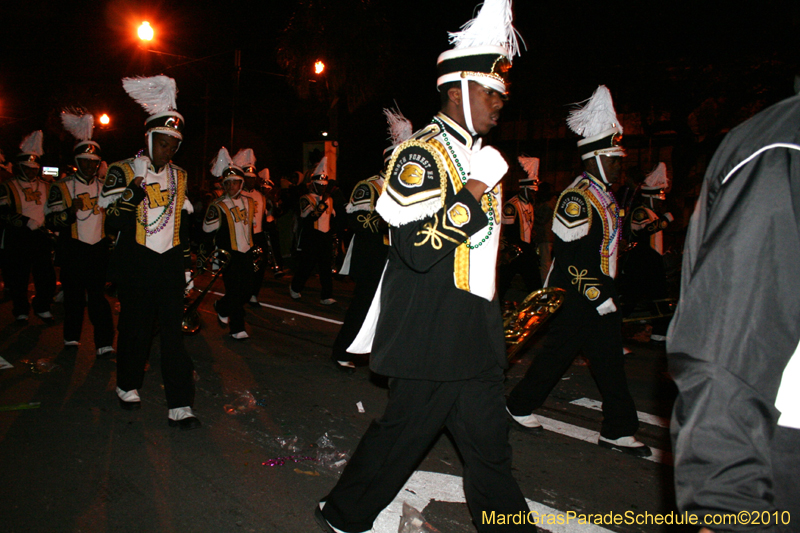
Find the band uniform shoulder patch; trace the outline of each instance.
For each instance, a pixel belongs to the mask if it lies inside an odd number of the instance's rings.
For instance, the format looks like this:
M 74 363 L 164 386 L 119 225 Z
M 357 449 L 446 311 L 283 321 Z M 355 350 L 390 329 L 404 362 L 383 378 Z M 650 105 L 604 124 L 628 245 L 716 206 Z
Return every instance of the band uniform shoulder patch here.
M 512 204 L 508 203 L 506 203 L 503 209 L 503 215 L 509 217 L 514 217 L 516 213 L 516 209 L 515 208 Z
M 54 185 L 56 186 L 51 186 L 48 199 L 48 205 L 55 206 L 60 204 L 63 202 L 62 191 L 60 186 Z
M 570 242 L 581 238 L 588 234 L 591 226 L 592 216 L 592 209 L 586 192 L 577 188 L 572 188 L 564 191 L 558 201 L 554 216 L 552 228 L 555 235 L 565 242 Z
M 362 183 L 357 186 L 353 192 L 351 200 L 355 202 L 369 197 L 369 187 L 366 183 Z
M 115 164 L 108 169 L 104 183 L 104 190 L 109 191 L 127 187 L 125 174 L 122 168 Z
M 447 212 L 447 216 L 452 225 L 459 228 L 469 223 L 471 217 L 470 212 L 466 205 L 459 202 L 451 207 Z
M 585 297 L 591 301 L 593 301 L 597 299 L 600 295 L 600 290 L 593 286 L 591 286 L 586 288 L 584 292 Z
M 583 191 L 572 189 L 564 192 L 558 203 L 555 216 L 560 222 L 569 228 L 586 223 L 589 219 L 590 215 L 590 204 Z
M 207 223 L 212 223 L 220 218 L 219 210 L 216 205 L 213 204 L 209 206 L 206 214 L 205 221 Z
M 635 209 L 632 215 L 632 220 L 639 222 L 644 221 L 646 221 L 648 217 L 646 212 L 645 210 L 641 208 L 636 208 L 638 209 Z
M 386 189 L 402 204 L 415 203 L 440 194 L 440 175 L 444 172 L 442 164 L 433 148 L 426 143 L 410 140 L 401 144 L 393 155 L 387 168 L 388 182 Z

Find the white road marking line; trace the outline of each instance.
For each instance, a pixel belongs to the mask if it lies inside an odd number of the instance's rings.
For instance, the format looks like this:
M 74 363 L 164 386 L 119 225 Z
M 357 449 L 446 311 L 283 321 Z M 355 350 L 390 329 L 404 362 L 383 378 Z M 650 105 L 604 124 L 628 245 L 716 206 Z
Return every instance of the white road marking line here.
M 647 413 L 637 411 L 638 420 L 644 423 L 664 428 L 669 428 L 670 422 L 668 419 Z M 602 411 L 602 402 L 586 398 L 580 398 L 569 403 L 576 405 L 599 411 Z
M 416 471 L 388 507 L 384 509 L 373 524 L 372 533 L 393 533 L 398 531 L 402 513 L 403 501 L 422 512 L 431 501 L 466 504 L 463 488 L 463 479 L 458 476 L 432 472 Z M 579 524 L 576 518 L 567 519 L 566 513 L 532 500 L 526 499 L 529 510 L 533 512 L 532 518 L 545 521 L 538 527 L 543 531 L 554 533 L 612 533 L 608 529 L 592 524 Z M 563 524 L 553 524 L 548 522 L 563 522 Z
M 541 423 L 544 429 L 550 431 L 577 439 L 596 444 L 599 436 L 599 432 L 590 430 L 577 426 L 556 420 L 544 417 L 538 414 L 535 415 Z M 652 455 L 644 459 L 654 462 L 672 465 L 672 457 L 671 453 L 651 447 Z
M 259 303 L 260 306 L 273 309 L 314 319 L 335 324 L 342 325 L 344 322 L 340 321 L 302 312 L 280 307 L 260 302 Z M 222 297 L 225 294 L 213 291 L 208 291 L 212 294 Z

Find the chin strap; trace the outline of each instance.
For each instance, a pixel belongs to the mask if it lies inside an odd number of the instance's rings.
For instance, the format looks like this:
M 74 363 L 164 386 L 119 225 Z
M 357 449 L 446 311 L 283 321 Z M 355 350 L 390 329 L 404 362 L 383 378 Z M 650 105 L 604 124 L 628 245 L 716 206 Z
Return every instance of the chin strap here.
M 600 159 L 600 155 L 594 155 L 598 167 L 601 179 L 601 180 L 605 185 L 610 186 L 610 183 L 609 183 L 607 178 L 606 178 L 603 165 Z
M 468 80 L 462 77 L 461 82 L 462 104 L 466 124 L 468 131 L 473 135 L 477 135 L 477 133 L 474 129 L 471 116 L 471 109 L 469 99 L 469 91 Z

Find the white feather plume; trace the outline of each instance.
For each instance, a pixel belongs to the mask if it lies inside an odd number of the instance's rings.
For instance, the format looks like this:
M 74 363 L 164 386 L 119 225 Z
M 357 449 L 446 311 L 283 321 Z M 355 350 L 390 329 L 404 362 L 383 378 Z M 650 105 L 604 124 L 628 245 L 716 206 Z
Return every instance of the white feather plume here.
M 314 176 L 323 175 L 327 176 L 328 172 L 327 163 L 327 156 L 324 156 L 320 161 L 315 169 L 311 175 L 312 177 Z
M 38 130 L 33 132 L 24 138 L 20 145 L 21 154 L 33 154 L 40 157 L 44 154 L 43 147 L 43 134 L 41 130 Z
M 669 179 L 667 173 L 667 168 L 665 162 L 660 162 L 651 173 L 646 176 L 644 183 L 644 187 L 651 189 L 667 189 L 669 186 Z
M 240 149 L 237 153 L 232 159 L 233 164 L 242 168 L 253 166 L 255 166 L 256 162 L 256 158 L 253 150 L 249 148 Z
M 217 177 L 221 177 L 224 171 L 232 165 L 232 160 L 227 149 L 224 147 L 222 147 L 213 161 L 211 170 L 211 174 Z
M 163 112 L 177 109 L 176 104 L 177 86 L 174 79 L 161 75 L 157 76 L 145 77 L 123 78 L 122 82 L 124 90 L 152 116 Z
M 94 126 L 94 118 L 92 114 L 88 113 L 81 113 L 64 109 L 61 114 L 62 123 L 65 129 L 74 137 L 79 141 L 84 141 L 91 140 Z
M 526 171 L 528 178 L 534 180 L 538 179 L 538 173 L 540 161 L 539 158 L 531 157 L 519 156 L 518 159 L 522 167 Z
M 617 118 L 610 92 L 606 86 L 600 85 L 595 91 L 591 98 L 585 101 L 585 105 L 570 112 L 567 123 L 571 130 L 586 139 L 616 127 L 621 134 L 622 127 Z
M 511 0 L 485 0 L 478 15 L 473 19 L 464 24 L 459 32 L 448 32 L 450 43 L 455 45 L 455 49 L 467 48 L 490 45 L 500 46 L 507 50 L 507 59 L 511 60 L 516 55 L 520 55 L 520 51 L 517 32 L 512 24 L 513 18 L 511 7 Z
M 397 145 L 410 138 L 413 132 L 412 124 L 407 118 L 403 116 L 399 109 L 395 110 L 384 108 L 383 112 L 387 119 L 389 138 L 393 145 Z

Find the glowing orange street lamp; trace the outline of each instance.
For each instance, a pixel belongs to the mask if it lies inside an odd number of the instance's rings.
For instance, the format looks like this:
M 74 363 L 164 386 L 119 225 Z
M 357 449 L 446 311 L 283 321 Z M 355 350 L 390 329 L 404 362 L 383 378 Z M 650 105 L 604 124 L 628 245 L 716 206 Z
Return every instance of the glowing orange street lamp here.
M 314 70 L 315 74 L 320 74 L 324 71 L 325 67 L 325 63 L 320 60 L 319 60 L 315 62 L 314 66 Z
M 149 22 L 143 21 L 139 27 L 137 32 L 140 40 L 147 41 L 151 41 L 154 36 L 154 31 Z
M 100 116 L 99 121 L 103 126 L 107 126 L 110 122 L 110 117 L 106 114 L 104 112 L 104 114 Z

